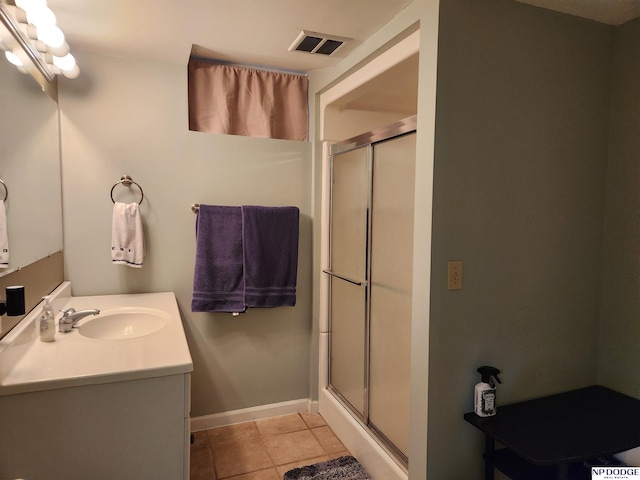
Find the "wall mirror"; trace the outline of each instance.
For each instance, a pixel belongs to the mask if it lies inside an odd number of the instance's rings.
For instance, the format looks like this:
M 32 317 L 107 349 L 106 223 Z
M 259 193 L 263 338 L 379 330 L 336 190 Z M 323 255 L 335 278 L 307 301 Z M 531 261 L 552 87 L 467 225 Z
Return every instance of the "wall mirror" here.
M 60 143 L 58 105 L 30 75 L 21 73 L 2 56 L 0 60 L 0 178 L 6 184 L 7 197 L 5 204 L 9 249 L 9 267 L 0 270 L 0 277 L 10 274 L 54 253 L 61 251 L 63 247 L 61 185 Z M 0 36 L 6 38 L 7 32 L 0 23 Z M 4 198 L 6 189 L 0 184 L 0 199 Z

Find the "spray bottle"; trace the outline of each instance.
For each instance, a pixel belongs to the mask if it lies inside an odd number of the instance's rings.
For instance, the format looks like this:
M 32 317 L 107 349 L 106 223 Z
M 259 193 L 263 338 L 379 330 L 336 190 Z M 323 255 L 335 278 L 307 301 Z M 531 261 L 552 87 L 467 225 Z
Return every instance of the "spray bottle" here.
M 482 381 L 475 385 L 474 406 L 474 410 L 477 415 L 481 417 L 487 417 L 495 415 L 497 410 L 496 399 L 496 388 L 494 380 L 501 384 L 501 382 L 497 375 L 500 374 L 500 370 L 494 367 L 488 366 L 483 366 L 476 369 L 482 376 Z

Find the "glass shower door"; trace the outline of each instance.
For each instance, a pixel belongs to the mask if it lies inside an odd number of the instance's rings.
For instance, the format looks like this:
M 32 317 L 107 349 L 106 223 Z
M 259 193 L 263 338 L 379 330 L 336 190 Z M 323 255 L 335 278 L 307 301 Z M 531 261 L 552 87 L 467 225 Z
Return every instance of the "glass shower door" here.
M 366 283 L 367 259 L 366 248 L 368 235 L 369 161 L 369 147 L 363 147 L 340 155 L 332 164 L 331 204 L 330 293 L 331 297 L 330 318 L 331 325 L 330 348 L 330 384 L 363 418 L 366 414 L 366 388 L 367 374 L 366 353 L 366 321 L 367 313 Z
M 330 390 L 349 406 L 354 415 L 401 463 L 408 464 L 410 417 L 410 366 L 415 160 L 415 116 L 386 128 L 376 130 L 332 146 L 331 169 L 330 262 L 329 323 L 330 362 L 329 369 Z
M 415 133 L 374 144 L 374 157 L 373 191 L 371 218 L 370 329 L 369 420 L 372 427 L 389 440 L 404 456 L 408 458 L 410 419 L 409 415 L 411 322 L 413 247 L 415 146 Z

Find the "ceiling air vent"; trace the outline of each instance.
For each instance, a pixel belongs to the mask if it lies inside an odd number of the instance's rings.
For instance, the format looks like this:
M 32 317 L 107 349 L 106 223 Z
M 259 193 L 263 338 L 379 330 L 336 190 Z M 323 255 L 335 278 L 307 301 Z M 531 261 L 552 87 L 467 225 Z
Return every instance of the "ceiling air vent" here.
M 320 54 L 329 56 L 333 54 L 345 44 L 350 38 L 339 37 L 315 32 L 301 31 L 300 33 L 288 49 L 290 51 L 298 51 L 316 54 Z

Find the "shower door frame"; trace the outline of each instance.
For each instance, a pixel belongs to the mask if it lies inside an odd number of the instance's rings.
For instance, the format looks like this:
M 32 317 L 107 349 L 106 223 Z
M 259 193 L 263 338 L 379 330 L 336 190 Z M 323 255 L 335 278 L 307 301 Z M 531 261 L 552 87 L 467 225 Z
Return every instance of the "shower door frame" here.
M 417 132 L 417 115 L 413 115 L 392 124 L 370 131 L 349 139 L 331 145 L 329 152 L 330 163 L 329 176 L 329 234 L 328 269 L 322 269 L 323 273 L 354 284 L 359 280 L 346 278 L 333 271 L 331 263 L 332 255 L 331 249 L 333 244 L 333 177 L 334 157 L 343 154 L 362 148 L 367 148 L 368 186 L 366 208 L 366 234 L 364 278 L 362 284 L 365 290 L 364 297 L 365 306 L 364 345 L 364 405 L 362 415 L 332 384 L 331 377 L 332 339 L 333 331 L 331 310 L 332 300 L 332 282 L 329 280 L 328 297 L 328 307 L 327 311 L 329 336 L 327 362 L 327 388 L 363 427 L 370 431 L 372 435 L 384 449 L 394 457 L 406 468 L 408 467 L 408 457 L 400 450 L 379 430 L 370 422 L 369 411 L 370 360 L 371 356 L 370 348 L 371 294 L 370 296 L 372 225 L 371 219 L 372 213 L 374 161 L 374 145 Z

